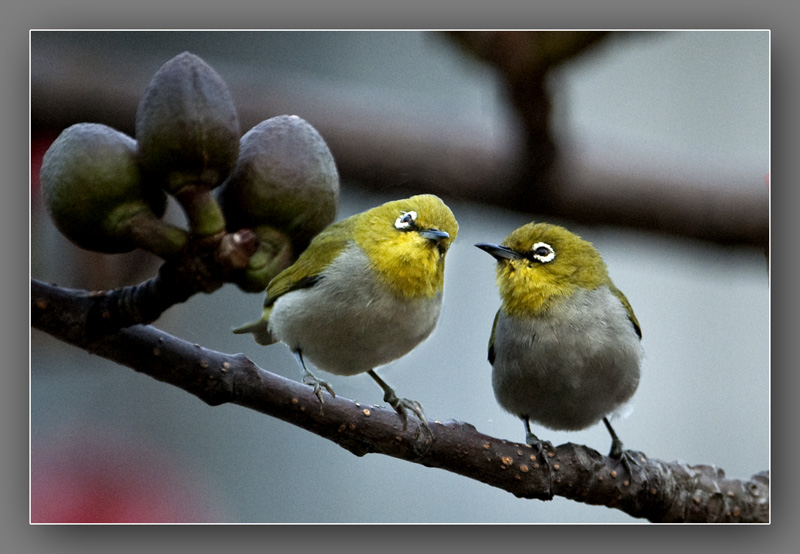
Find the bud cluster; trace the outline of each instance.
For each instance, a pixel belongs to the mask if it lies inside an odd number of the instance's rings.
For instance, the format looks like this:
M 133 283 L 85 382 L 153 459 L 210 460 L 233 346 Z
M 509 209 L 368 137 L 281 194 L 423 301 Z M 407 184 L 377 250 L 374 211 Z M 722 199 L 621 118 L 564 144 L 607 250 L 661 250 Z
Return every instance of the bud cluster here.
M 81 248 L 107 253 L 119 253 L 141 248 L 170 261 L 197 249 L 197 244 L 215 244 L 218 262 L 240 242 L 240 237 L 254 233 L 258 246 L 248 250 L 244 260 L 240 253 L 231 255 L 231 269 L 223 274 L 245 291 L 262 291 L 274 275 L 292 263 L 315 235 L 335 219 L 340 182 L 334 159 L 318 131 L 298 116 L 279 116 L 261 122 L 242 136 L 232 96 L 222 78 L 200 58 L 186 51 L 164 64 L 153 76 L 137 108 L 134 138 L 103 124 L 79 123 L 64 130 L 45 153 L 41 170 L 41 181 L 46 205 L 59 231 Z M 163 221 L 168 195 L 173 196 L 186 215 L 188 230 Z

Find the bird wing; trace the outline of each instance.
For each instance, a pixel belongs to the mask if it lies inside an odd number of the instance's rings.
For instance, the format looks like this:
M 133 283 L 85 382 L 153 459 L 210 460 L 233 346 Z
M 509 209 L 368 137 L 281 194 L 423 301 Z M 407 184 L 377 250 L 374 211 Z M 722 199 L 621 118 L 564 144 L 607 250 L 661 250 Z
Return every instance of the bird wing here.
M 352 236 L 353 217 L 351 217 L 330 226 L 314 238 L 306 249 L 298 258 L 293 265 L 283 271 L 273 278 L 267 288 L 262 317 L 258 320 L 244 325 L 232 330 L 236 334 L 242 334 L 251 333 L 259 344 L 264 345 L 273 344 L 277 339 L 269 332 L 269 320 L 273 305 L 277 298 L 292 291 L 313 286 L 323 278 L 323 271 L 339 254 L 346 247 Z
M 494 365 L 495 355 L 494 341 L 495 339 L 495 332 L 500 312 L 499 309 L 495 316 L 493 323 L 488 346 L 488 359 L 490 364 Z
M 612 284 L 610 284 L 609 287 L 613 294 L 621 301 L 627 312 L 630 320 L 638 337 L 641 339 L 642 335 L 641 329 L 638 321 L 629 302 L 623 293 Z
M 277 275 L 269 284 L 266 291 L 265 307 L 271 306 L 277 298 L 291 291 L 312 286 L 322 278 L 322 273 L 325 269 L 345 248 L 352 239 L 355 219 L 351 217 L 331 225 L 313 239 L 306 250 L 300 255 L 294 264 Z

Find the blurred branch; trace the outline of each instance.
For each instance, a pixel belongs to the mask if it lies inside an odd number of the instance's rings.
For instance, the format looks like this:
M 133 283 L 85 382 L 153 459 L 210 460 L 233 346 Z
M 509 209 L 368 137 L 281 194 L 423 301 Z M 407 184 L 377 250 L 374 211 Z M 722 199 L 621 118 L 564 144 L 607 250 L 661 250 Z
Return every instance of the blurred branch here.
M 309 387 L 261 369 L 244 356 L 219 353 L 185 341 L 148 326 L 138 325 L 100 336 L 88 333 L 84 323 L 88 319 L 87 291 L 65 289 L 31 279 L 31 326 L 63 341 L 187 391 L 212 406 L 230 402 L 272 416 L 331 440 L 357 456 L 378 453 L 462 475 L 526 498 L 551 500 L 555 495 L 590 504 L 604 505 L 653 522 L 769 522 L 769 475 L 764 471 L 745 481 L 726 478 L 723 471 L 715 467 L 649 459 L 642 452 L 629 451 L 623 461 L 608 458 L 584 446 L 568 443 L 539 454 L 530 447 L 481 434 L 470 424 L 456 421 L 432 422 L 432 439 L 412 423 L 405 433 L 394 410 L 363 405 L 341 397 L 326 396 L 322 406 Z
M 657 177 L 654 167 L 636 172 L 627 153 L 620 154 L 607 144 L 589 159 L 579 143 L 557 145 L 554 138 L 548 77 L 559 66 L 603 44 L 615 33 L 604 31 L 458 31 L 445 34 L 469 54 L 486 62 L 496 69 L 506 85 L 509 97 L 523 126 L 523 154 L 515 180 L 505 195 L 507 205 L 518 209 L 573 219 L 586 223 L 608 223 L 682 235 L 717 242 L 768 247 L 768 191 L 757 186 L 741 189 L 720 185 L 704 188 L 698 184 L 707 168 L 694 175 L 682 168 L 673 168 L 668 176 Z M 725 177 L 719 174 L 718 179 L 724 183 Z M 758 179 L 752 179 L 752 184 L 758 185 Z
M 552 180 L 548 176 L 557 157 L 557 148 L 552 129 L 552 104 L 547 85 L 548 74 L 562 63 L 593 47 L 610 35 L 609 31 L 458 31 L 445 33 L 449 38 L 461 46 L 463 50 L 495 67 L 507 85 L 510 99 L 522 123 L 524 130 L 524 164 L 520 170 L 519 186 L 525 189 L 534 189 L 539 200 L 539 209 L 543 209 L 557 191 Z
M 563 35 L 564 44 L 548 43 L 534 33 L 483 33 L 458 35 L 458 41 L 469 41 L 484 59 L 496 60 L 507 80 L 520 120 L 497 125 L 497 131 L 488 131 L 472 121 L 464 121 L 425 105 L 402 108 L 396 98 L 353 87 L 300 79 L 291 75 L 265 76 L 248 64 L 215 63 L 235 97 L 243 130 L 271 116 L 281 114 L 299 114 L 321 132 L 335 157 L 343 182 L 360 183 L 372 189 L 427 192 L 534 213 L 539 217 L 556 217 L 588 223 L 625 226 L 727 244 L 766 248 L 769 241 L 769 194 L 760 184 L 763 176 L 733 176 L 702 167 L 697 172 L 676 156 L 658 153 L 658 163 L 647 162 L 613 145 L 592 143 L 590 156 L 585 146 L 572 139 L 556 144 L 550 134 L 549 103 L 543 83 L 546 69 L 603 42 L 606 33 L 547 33 Z M 90 55 L 43 52 L 38 56 L 49 61 L 49 71 L 32 71 L 31 88 L 32 129 L 60 129 L 79 121 L 100 121 L 130 134 L 140 94 L 160 60 L 149 65 L 139 57 L 110 61 Z M 93 79 L 87 84 L 87 75 L 117 75 L 115 79 Z

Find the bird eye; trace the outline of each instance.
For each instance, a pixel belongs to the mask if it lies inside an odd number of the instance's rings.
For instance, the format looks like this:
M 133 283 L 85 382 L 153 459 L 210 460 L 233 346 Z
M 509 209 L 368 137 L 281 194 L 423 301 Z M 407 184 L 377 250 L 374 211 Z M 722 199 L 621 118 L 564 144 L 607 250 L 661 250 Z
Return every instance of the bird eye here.
M 547 243 L 540 242 L 534 244 L 531 250 L 531 254 L 534 259 L 542 263 L 546 263 L 552 261 L 555 257 L 555 252 L 553 248 Z
M 405 230 L 412 229 L 415 225 L 417 217 L 417 213 L 413 211 L 409 211 L 407 212 L 401 212 L 401 215 L 396 219 L 395 224 L 395 228 L 401 230 Z

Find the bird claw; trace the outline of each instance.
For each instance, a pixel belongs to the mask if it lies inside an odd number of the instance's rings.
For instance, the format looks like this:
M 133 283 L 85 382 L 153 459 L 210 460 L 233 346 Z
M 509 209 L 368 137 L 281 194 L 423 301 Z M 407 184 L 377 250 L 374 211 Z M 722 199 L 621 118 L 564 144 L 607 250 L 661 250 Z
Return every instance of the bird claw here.
M 417 401 L 404 398 L 399 398 L 391 387 L 372 370 L 367 372 L 378 384 L 383 389 L 384 393 L 383 400 L 393 407 L 403 422 L 403 433 L 408 429 L 408 412 L 410 411 L 419 419 L 420 423 L 417 433 L 417 438 L 423 430 L 426 435 L 425 443 L 427 444 L 433 440 L 433 434 L 428 423 L 421 404 Z
M 408 417 L 408 411 L 411 411 L 420 421 L 421 425 L 428 427 L 427 421 L 421 404 L 417 401 L 404 398 L 396 398 L 390 404 L 400 416 L 403 422 L 403 431 L 407 431 Z
M 415 449 L 418 453 L 422 453 L 426 452 L 433 440 L 434 436 L 423 410 L 422 405 L 418 402 L 413 400 L 402 398 L 398 398 L 396 403 L 391 404 L 403 421 L 403 432 L 407 431 L 408 423 L 408 411 L 412 411 L 419 421 L 419 425 L 414 435 L 415 442 L 420 441 L 424 446 L 420 449 L 415 445 Z
M 632 480 L 634 477 L 634 466 L 638 467 L 640 473 L 642 470 L 642 465 L 639 458 L 643 456 L 641 453 L 629 450 L 621 450 L 621 444 L 618 452 L 615 453 L 612 445 L 612 451 L 609 455 L 609 457 L 621 463 Z
M 555 451 L 553 444 L 549 441 L 544 441 L 540 439 L 532 433 L 528 432 L 526 435 L 526 443 L 532 447 L 535 451 L 536 457 L 541 455 L 545 462 L 549 466 L 549 453 Z
M 552 452 L 555 456 L 555 449 L 550 441 L 543 441 L 536 436 L 531 430 L 528 416 L 522 416 L 522 420 L 526 431 L 526 444 L 530 445 L 536 452 L 536 456 L 541 455 L 549 468 L 549 453 Z
M 428 438 L 432 438 L 433 434 L 427 421 L 422 405 L 417 401 L 404 398 L 399 398 L 395 395 L 386 395 L 383 400 L 390 404 L 398 414 L 403 423 L 403 433 L 408 429 L 408 411 L 412 412 L 417 418 L 420 424 L 420 431 L 424 431 Z
M 331 385 L 326 381 L 317 379 L 317 378 L 311 375 L 305 375 L 303 379 L 303 383 L 313 387 L 313 391 L 319 400 L 320 404 L 324 404 L 323 392 L 323 388 L 333 397 L 335 398 L 335 393 Z
M 330 395 L 335 398 L 335 394 L 332 387 L 328 382 L 318 379 L 306 366 L 300 349 L 292 352 L 293 353 L 302 371 L 302 382 L 305 384 L 313 387 L 313 391 L 319 400 L 320 404 L 324 404 L 322 388 L 326 389 Z
M 608 456 L 614 459 L 620 459 L 623 455 L 624 451 L 622 442 L 618 437 L 614 436 L 612 439 L 612 443 L 610 451 Z

